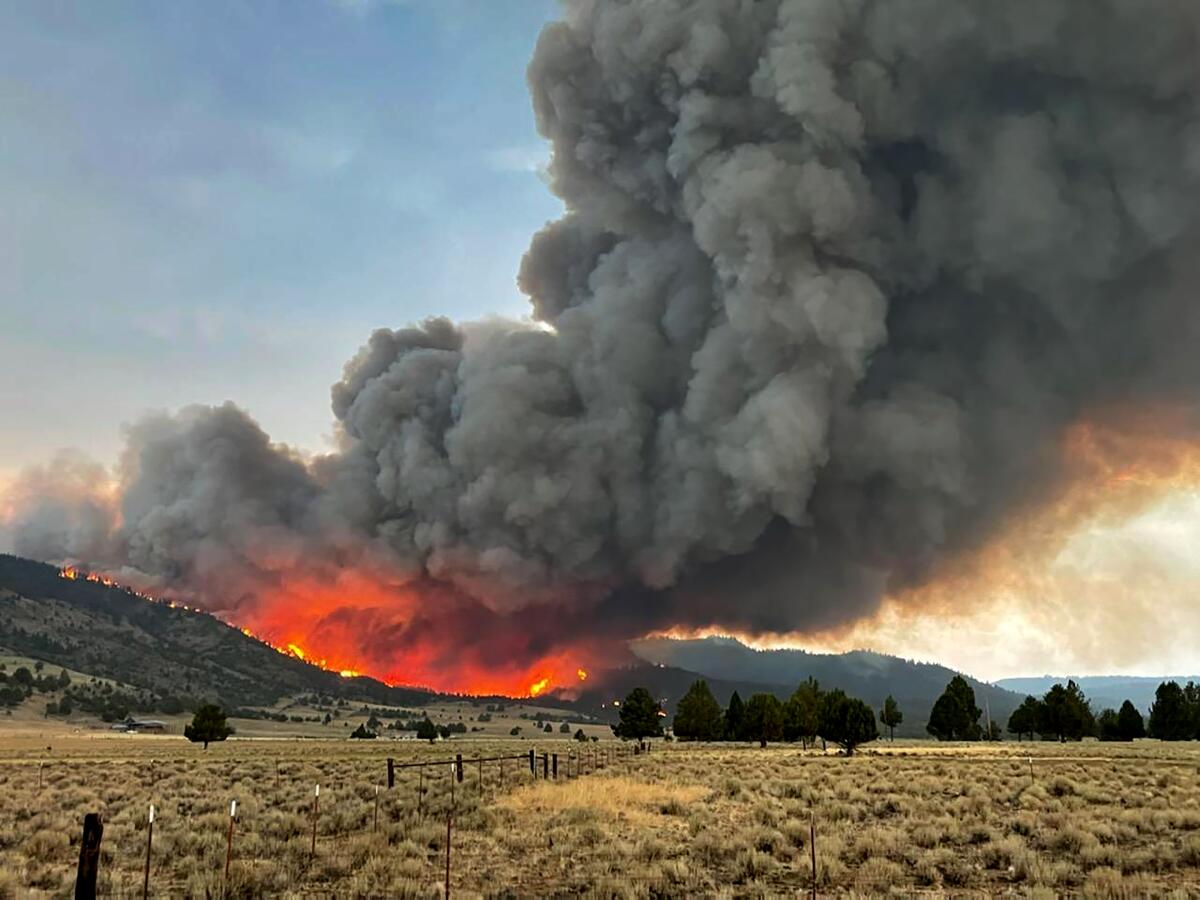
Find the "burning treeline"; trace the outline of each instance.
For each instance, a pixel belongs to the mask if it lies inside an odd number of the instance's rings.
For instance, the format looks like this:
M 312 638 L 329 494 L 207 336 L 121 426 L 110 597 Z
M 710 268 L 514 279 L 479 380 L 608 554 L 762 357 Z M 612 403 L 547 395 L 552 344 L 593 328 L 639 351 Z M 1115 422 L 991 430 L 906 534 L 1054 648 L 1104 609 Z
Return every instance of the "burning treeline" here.
M 1198 7 L 1189 0 L 574 0 L 540 38 L 528 75 L 540 129 L 554 149 L 548 180 L 569 211 L 535 237 L 518 275 L 536 322 L 428 323 L 374 333 L 331 390 L 340 449 L 314 459 L 277 445 L 234 404 L 151 417 L 131 427 L 114 494 L 81 463 L 29 474 L 9 502 L 17 551 L 44 559 L 76 561 L 134 584 L 165 586 L 278 642 L 297 636 L 335 665 L 438 686 L 491 689 L 574 683 L 576 669 L 619 652 L 626 638 L 669 627 L 788 633 L 835 628 L 873 614 L 883 596 L 915 596 L 1070 479 L 1063 437 L 1118 410 L 1173 409 L 1190 428 L 1197 374 L 1194 240 L 1200 171 Z

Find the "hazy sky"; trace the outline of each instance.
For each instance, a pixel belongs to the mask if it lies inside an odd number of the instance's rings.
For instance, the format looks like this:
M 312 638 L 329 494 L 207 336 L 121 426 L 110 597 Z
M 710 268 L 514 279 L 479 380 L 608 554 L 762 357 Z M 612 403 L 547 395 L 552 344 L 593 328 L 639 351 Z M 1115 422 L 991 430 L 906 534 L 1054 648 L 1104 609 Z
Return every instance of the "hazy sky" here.
M 535 130 L 523 73 L 540 27 L 557 9 L 552 0 L 408 0 L 116 0 L 100 3 L 18 0 L 0 5 L 0 353 L 7 374 L 0 381 L 0 477 L 69 445 L 110 462 L 121 444 L 120 425 L 151 409 L 234 400 L 249 409 L 276 439 L 318 450 L 330 428 L 328 388 L 372 329 L 443 313 L 456 318 L 525 313 L 514 275 L 531 234 L 561 209 L 536 174 L 545 150 Z

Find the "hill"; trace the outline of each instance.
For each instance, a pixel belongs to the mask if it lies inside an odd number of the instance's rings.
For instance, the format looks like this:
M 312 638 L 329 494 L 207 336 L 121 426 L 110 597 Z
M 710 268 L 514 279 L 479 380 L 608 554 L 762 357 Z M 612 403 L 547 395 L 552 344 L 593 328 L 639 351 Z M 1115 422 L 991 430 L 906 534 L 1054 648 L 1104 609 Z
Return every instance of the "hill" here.
M 896 699 L 906 718 L 897 735 L 925 736 L 924 728 L 930 708 L 956 672 L 940 665 L 915 662 L 874 652 L 858 651 L 842 654 L 816 654 L 798 650 L 757 650 L 731 638 L 714 637 L 694 640 L 651 639 L 633 643 L 631 650 L 649 663 L 700 673 L 717 682 L 746 683 L 775 686 L 772 691 L 782 697 L 788 696 L 798 683 L 811 676 L 827 688 L 837 687 L 864 700 L 878 711 L 888 694 Z M 1023 695 L 964 676 L 974 689 L 978 706 L 990 708 L 991 717 L 1003 727 L 1009 715 L 1022 701 Z
M 1074 680 L 1091 702 L 1093 709 L 1098 712 L 1106 708 L 1118 709 L 1127 699 L 1143 712 L 1147 712 L 1154 701 L 1155 691 L 1162 682 L 1172 680 L 1182 685 L 1189 681 L 1200 682 L 1200 675 L 1150 677 L 1128 676 L 1048 676 L 1000 679 L 996 684 L 1019 694 L 1041 696 L 1056 684 L 1065 685 L 1069 679 Z
M 277 651 L 209 615 L 147 600 L 129 590 L 89 581 L 63 579 L 56 567 L 8 555 L 0 555 L 0 648 L 137 689 L 137 709 L 167 711 L 192 705 L 198 700 L 215 700 L 228 707 L 269 705 L 284 696 L 307 692 L 350 700 L 396 705 L 419 705 L 434 696 L 427 691 L 391 687 L 369 677 L 344 678 Z

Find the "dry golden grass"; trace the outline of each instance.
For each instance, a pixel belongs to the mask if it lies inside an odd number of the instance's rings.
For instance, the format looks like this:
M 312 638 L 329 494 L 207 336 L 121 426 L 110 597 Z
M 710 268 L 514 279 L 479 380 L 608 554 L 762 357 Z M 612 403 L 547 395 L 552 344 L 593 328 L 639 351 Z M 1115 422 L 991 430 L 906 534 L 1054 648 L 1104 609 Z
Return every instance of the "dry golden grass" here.
M 727 896 L 796 895 L 811 883 L 810 817 L 816 821 L 817 880 L 824 895 L 978 895 L 1122 897 L 1200 896 L 1200 750 L 1194 744 L 930 746 L 899 742 L 847 759 L 789 747 L 665 746 L 576 780 L 532 781 L 527 764 L 508 762 L 502 784 L 496 764 L 485 768 L 482 792 L 477 767 L 469 765 L 454 795 L 453 889 L 456 895 Z M 433 746 L 379 742 L 234 740 L 202 750 L 177 738 L 56 738 L 51 749 L 30 739 L 0 739 L 0 896 L 68 896 L 73 880 L 82 814 L 99 810 L 106 821 L 100 887 L 107 896 L 140 896 L 147 805 L 158 806 L 151 885 L 155 896 L 298 896 L 435 896 L 442 888 L 446 815 L 451 809 L 449 766 L 425 772 L 400 770 L 396 790 L 382 793 L 378 831 L 373 830 L 374 788 L 385 777 L 384 757 L 432 759 L 528 751 L 530 741 L 455 742 Z M 228 802 L 240 801 L 230 882 L 222 885 Z M 312 789 L 322 784 L 317 854 L 310 859 Z M 572 743 L 546 740 L 535 746 L 560 753 L 560 776 Z M 40 793 L 37 768 L 46 762 Z

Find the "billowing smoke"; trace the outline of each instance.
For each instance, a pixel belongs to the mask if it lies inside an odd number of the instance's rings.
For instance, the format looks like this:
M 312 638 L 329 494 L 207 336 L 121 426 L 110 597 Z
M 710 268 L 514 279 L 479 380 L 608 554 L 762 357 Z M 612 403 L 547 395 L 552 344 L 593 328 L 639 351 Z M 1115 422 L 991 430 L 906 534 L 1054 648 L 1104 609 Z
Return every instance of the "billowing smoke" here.
M 1057 442 L 1070 424 L 1146 404 L 1192 407 L 1200 367 L 1193 259 L 1200 186 L 1200 6 L 1189 0 L 572 0 L 542 35 L 528 73 L 540 130 L 554 145 L 548 180 L 569 211 L 535 237 L 518 275 L 538 323 L 429 321 L 412 329 L 376 331 L 332 389 L 340 451 L 311 461 L 273 444 L 245 413 L 230 405 L 153 418 L 130 429 L 115 517 L 19 509 L 17 551 L 136 573 L 256 622 L 297 622 L 326 597 L 305 633 L 354 642 L 380 668 L 432 678 L 472 659 L 484 668 L 622 640 L 667 625 L 785 632 L 837 625 L 871 613 L 884 593 L 922 584 L 946 561 L 975 547 L 1063 477 Z

